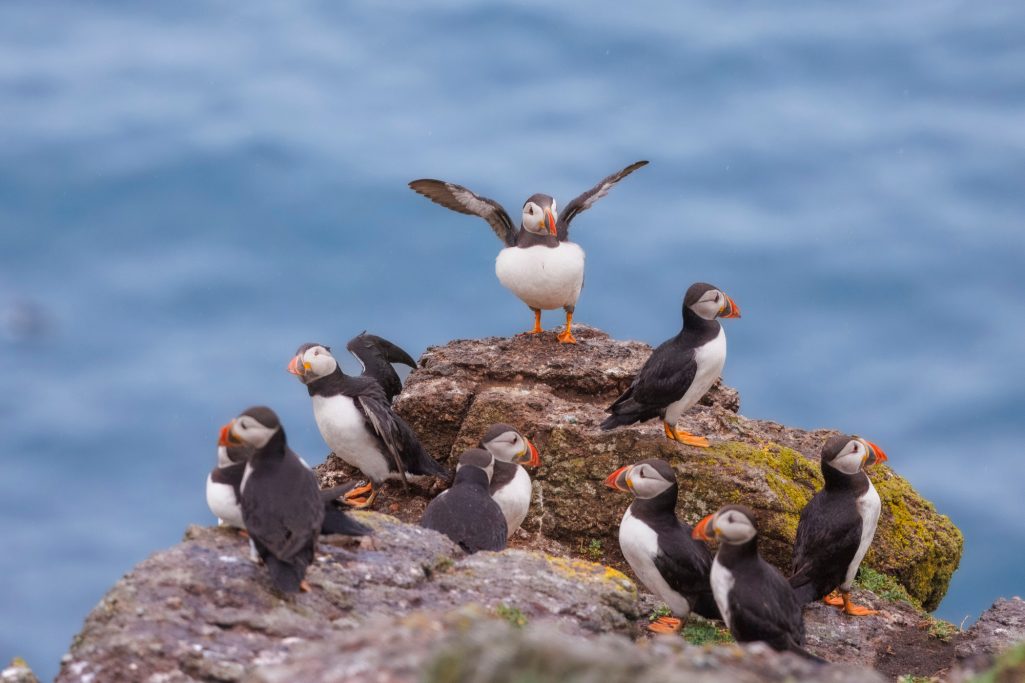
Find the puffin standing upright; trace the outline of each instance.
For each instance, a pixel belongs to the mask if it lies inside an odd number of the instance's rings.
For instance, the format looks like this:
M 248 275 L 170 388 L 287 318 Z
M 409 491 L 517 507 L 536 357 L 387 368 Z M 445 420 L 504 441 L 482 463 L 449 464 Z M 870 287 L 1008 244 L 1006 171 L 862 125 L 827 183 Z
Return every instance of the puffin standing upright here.
M 393 401 L 395 396 L 401 392 L 402 383 L 392 364 L 399 363 L 413 368 L 417 367 L 416 361 L 404 350 L 388 340 L 373 334 L 367 334 L 365 331 L 348 341 L 346 348 L 360 363 L 363 369 L 363 376 L 372 377 L 378 381 L 385 393 L 389 402 Z
M 286 368 L 306 386 L 311 397 L 315 419 L 322 436 L 333 452 L 345 462 L 357 468 L 369 479 L 369 483 L 346 493 L 345 501 L 357 508 L 370 507 L 378 494 L 378 487 L 386 479 L 400 478 L 405 483 L 407 475 L 416 477 L 435 476 L 448 479 L 448 472 L 427 453 L 409 426 L 392 408 L 380 384 L 371 377 L 352 377 L 344 374 L 327 346 L 312 343 L 301 345 Z
M 813 496 L 801 513 L 796 536 L 790 582 L 801 605 L 822 598 L 828 604 L 843 608 L 846 613 L 857 616 L 871 615 L 878 612 L 850 602 L 850 592 L 859 567 L 874 537 L 881 509 L 880 498 L 864 468 L 887 460 L 886 454 L 874 443 L 854 436 L 836 435 L 827 440 L 821 451 L 821 468 L 824 479 L 824 488 Z M 840 596 L 831 595 L 839 587 Z
M 536 447 L 514 427 L 503 423 L 498 423 L 491 426 L 485 433 L 477 446 L 491 453 L 495 460 L 489 489 L 492 497 L 502 511 L 507 525 L 507 535 L 509 539 L 521 525 L 529 510 L 532 496 L 532 486 L 530 477 L 524 467 L 538 468 L 541 464 L 540 456 Z
M 220 429 L 219 445 L 227 447 L 245 445 L 252 448 L 253 452 L 247 463 L 241 486 L 241 505 L 244 524 L 256 551 L 267 567 L 273 584 L 280 592 L 291 593 L 310 590 L 304 579 L 308 566 L 312 563 L 325 512 L 324 504 L 316 477 L 288 447 L 284 431 L 276 414 L 267 406 L 249 408 Z
M 484 550 L 500 551 L 506 547 L 508 537 L 505 517 L 496 502 L 492 499 L 489 488 L 494 466 L 494 457 L 485 449 L 469 449 L 460 456 L 453 485 L 430 502 L 423 515 L 421 526 L 443 533 L 468 553 Z
M 763 560 L 757 552 L 757 529 L 753 511 L 741 505 L 727 505 L 716 512 L 703 518 L 693 530 L 693 538 L 708 540 L 719 539 L 720 545 L 710 571 L 710 583 L 715 600 L 725 623 L 738 642 L 763 641 L 777 651 L 791 651 L 811 659 L 820 659 L 804 650 L 804 626 L 800 606 L 790 585 L 777 569 Z
M 683 325 L 679 334 L 663 343 L 653 351 L 627 390 L 606 411 L 612 414 L 601 423 L 601 428 L 605 430 L 661 417 L 667 438 L 696 447 L 709 447 L 708 439 L 677 429 L 678 418 L 699 401 L 720 376 L 726 359 L 726 340 L 724 331 L 717 318 L 740 318 L 740 311 L 733 299 L 711 284 L 695 283 L 688 288 L 683 303 Z
M 541 311 L 562 308 L 566 311 L 566 329 L 556 336 L 561 343 L 576 343 L 571 329 L 573 314 L 584 281 L 584 251 L 576 244 L 568 241 L 569 225 L 573 218 L 606 195 L 612 186 L 648 162 L 638 161 L 605 178 L 589 190 L 570 201 L 560 216 L 555 198 L 545 194 L 533 194 L 523 205 L 520 229 L 516 230 L 509 214 L 498 202 L 478 195 L 462 186 L 435 179 L 421 179 L 408 183 L 414 191 L 451 210 L 484 218 L 505 245 L 496 261 L 496 273 L 502 285 L 509 289 L 534 312 L 535 320 L 531 334 L 541 333 Z
M 669 464 L 660 459 L 648 459 L 618 469 L 605 480 L 606 486 L 615 490 L 632 493 L 635 499 L 624 513 L 619 530 L 619 542 L 622 553 L 641 582 L 664 602 L 678 618 L 662 616 L 647 628 L 664 634 L 679 631 L 683 623 L 692 611 L 710 619 L 721 619 L 708 579 L 713 557 L 706 545 L 692 538 L 692 529 L 677 518 L 675 510 L 678 497 L 678 485 L 675 472 Z

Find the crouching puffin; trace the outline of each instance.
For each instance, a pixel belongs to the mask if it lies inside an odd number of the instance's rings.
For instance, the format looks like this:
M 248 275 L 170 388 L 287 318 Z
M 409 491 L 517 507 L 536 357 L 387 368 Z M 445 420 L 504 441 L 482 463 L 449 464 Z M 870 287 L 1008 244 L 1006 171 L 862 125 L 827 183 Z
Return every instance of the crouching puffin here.
M 219 445 L 226 447 L 245 445 L 252 448 L 253 452 L 246 465 L 241 487 L 241 505 L 243 522 L 258 556 L 266 564 L 274 587 L 285 594 L 310 590 L 304 578 L 308 567 L 312 562 L 325 513 L 324 503 L 314 473 L 288 448 L 284 431 L 275 412 L 264 405 L 248 409 L 220 429 Z
M 532 496 L 532 486 L 530 477 L 524 467 L 538 468 L 541 464 L 540 456 L 536 447 L 513 427 L 507 424 L 499 423 L 491 426 L 482 437 L 477 447 L 487 450 L 495 459 L 490 485 L 491 496 L 501 509 L 507 523 L 507 535 L 509 539 L 521 525 L 528 512 Z
M 683 413 L 695 405 L 711 387 L 721 374 L 726 358 L 726 340 L 723 328 L 716 318 L 740 318 L 740 311 L 734 300 L 713 285 L 696 282 L 688 288 L 683 303 L 683 325 L 679 334 L 663 343 L 653 351 L 627 390 L 606 411 L 612 414 L 601 423 L 601 429 L 607 430 L 661 417 L 667 438 L 696 447 L 709 447 L 708 439 L 677 429 L 676 424 Z
M 737 642 L 763 641 L 777 651 L 791 651 L 808 658 L 821 661 L 804 649 L 805 632 L 800 606 L 792 588 L 780 572 L 761 558 L 757 550 L 757 530 L 753 511 L 741 505 L 729 505 L 702 519 L 693 530 L 693 537 L 704 540 L 719 540 L 720 544 L 710 572 L 710 581 L 713 594 L 724 621 Z
M 218 445 L 218 464 L 207 477 L 206 496 L 209 508 L 218 519 L 220 525 L 238 528 L 243 536 L 248 536 L 242 516 L 241 497 L 241 487 L 247 462 L 254 450 L 247 446 L 228 446 Z M 348 484 L 320 491 L 325 507 L 325 515 L 321 530 L 321 534 L 338 534 L 360 536 L 370 534 L 369 528 L 353 519 L 340 508 L 336 499 L 345 494 L 354 487 L 355 483 Z M 302 464 L 307 465 L 300 457 Z
M 217 464 L 207 477 L 206 488 L 206 499 L 210 510 L 218 519 L 220 525 L 233 527 L 244 531 L 241 507 L 241 485 L 247 462 L 252 453 L 252 449 L 245 446 L 232 446 L 218 445 L 217 454 Z
M 322 437 L 335 454 L 348 464 L 358 468 L 370 482 L 352 490 L 345 496 L 345 501 L 357 508 L 368 508 L 377 497 L 379 485 L 386 479 L 400 478 L 405 485 L 407 477 L 437 476 L 447 480 L 448 472 L 427 453 L 409 426 L 392 408 L 380 384 L 371 377 L 350 377 L 343 372 L 326 345 L 312 343 L 301 345 L 287 367 L 307 388 L 312 400 L 314 416 Z
M 880 498 L 864 468 L 887 460 L 886 454 L 876 444 L 854 436 L 838 435 L 828 439 L 821 450 L 821 467 L 825 487 L 813 497 L 801 512 L 795 543 L 790 581 L 801 605 L 824 597 L 826 603 L 843 608 L 846 613 L 857 616 L 871 615 L 878 612 L 850 602 L 850 592 L 859 567 L 874 537 L 881 509 Z M 838 587 L 841 595 L 833 594 Z
M 535 320 L 531 334 L 541 333 L 541 311 L 563 308 L 566 314 L 566 329 L 556 336 L 561 343 L 576 343 L 571 330 L 573 314 L 584 280 L 584 251 L 576 244 L 568 240 L 569 225 L 576 215 L 589 208 L 599 199 L 605 196 L 612 186 L 648 162 L 638 161 L 605 178 L 589 190 L 570 201 L 560 216 L 555 198 L 545 194 L 533 194 L 523 205 L 520 229 L 517 231 L 509 214 L 498 202 L 478 195 L 462 186 L 435 179 L 421 179 L 408 183 L 414 191 L 447 208 L 464 214 L 480 216 L 485 219 L 505 246 L 496 260 L 496 273 L 501 284 L 510 290 L 534 312 Z
M 500 551 L 506 547 L 508 537 L 505 517 L 498 505 L 492 498 L 489 488 L 494 468 L 495 458 L 485 449 L 469 449 L 460 456 L 453 485 L 430 502 L 421 521 L 421 526 L 443 533 L 468 553 L 484 550 Z
M 635 498 L 624 514 L 619 529 L 620 548 L 634 572 L 644 585 L 662 600 L 678 618 L 663 616 L 648 626 L 651 631 L 662 633 L 677 632 L 692 611 L 710 619 L 721 619 L 720 613 L 713 597 L 709 580 L 712 556 L 706 544 L 692 538 L 692 529 L 677 518 L 675 511 L 678 495 L 678 485 L 674 469 L 662 459 L 649 459 L 617 469 L 605 481 L 605 485 L 615 490 L 632 493 Z
M 374 377 L 382 387 L 389 402 L 402 390 L 402 382 L 393 366 L 394 363 L 404 364 L 412 368 L 417 368 L 416 361 L 405 351 L 390 341 L 376 335 L 368 334 L 365 331 L 348 341 L 346 348 L 360 363 L 363 369 L 362 376 Z

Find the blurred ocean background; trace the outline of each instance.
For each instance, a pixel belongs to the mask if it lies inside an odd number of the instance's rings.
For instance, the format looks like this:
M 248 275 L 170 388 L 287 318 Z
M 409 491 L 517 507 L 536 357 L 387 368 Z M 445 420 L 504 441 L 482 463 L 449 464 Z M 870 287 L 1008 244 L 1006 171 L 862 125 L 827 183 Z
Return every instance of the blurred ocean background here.
M 179 541 L 186 524 L 213 522 L 202 495 L 219 425 L 253 403 L 276 407 L 298 452 L 318 463 L 326 451 L 313 422 L 307 395 L 283 367 L 301 341 L 339 345 L 364 328 L 397 342 L 415 355 L 449 339 L 520 333 L 531 325 L 531 313 L 494 278 L 498 242 L 484 222 L 433 206 L 405 185 L 425 175 L 458 182 L 502 202 L 517 219 L 524 198 L 541 190 L 566 201 L 636 158 L 652 160 L 574 222 L 572 236 L 588 253 L 587 279 L 576 320 L 655 344 L 678 331 L 682 292 L 696 279 L 716 283 L 736 299 L 745 317 L 730 323 L 726 380 L 741 391 L 743 414 L 806 427 L 837 426 L 882 444 L 894 467 L 966 532 L 965 556 L 938 616 L 968 624 L 997 597 L 1025 593 L 1025 447 L 1025 4 L 945 2 L 827 4 L 523 2 L 506 6 L 462 0 L 415 3 L 361 0 L 344 3 L 0 3 L 0 579 L 0 660 L 21 654 L 44 677 L 52 676 L 83 618 L 116 579 L 149 554 Z M 546 328 L 562 324 L 556 311 L 545 315 Z

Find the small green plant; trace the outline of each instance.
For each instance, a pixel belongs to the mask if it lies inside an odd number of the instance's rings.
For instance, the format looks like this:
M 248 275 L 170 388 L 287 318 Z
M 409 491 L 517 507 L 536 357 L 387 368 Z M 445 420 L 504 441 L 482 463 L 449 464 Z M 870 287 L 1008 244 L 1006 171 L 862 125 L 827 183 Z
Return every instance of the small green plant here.
M 891 577 L 863 565 L 859 570 L 856 585 L 860 587 L 871 591 L 881 598 L 892 602 L 901 601 L 907 602 L 917 608 L 922 609 L 921 603 L 910 595 L 904 587 Z
M 687 642 L 695 645 L 718 644 L 732 643 L 735 642 L 731 634 L 727 629 L 718 627 L 713 623 L 705 620 L 700 620 L 690 617 L 682 630 L 682 635 Z
M 936 638 L 946 643 L 950 643 L 953 637 L 958 633 L 958 628 L 952 624 L 942 620 L 930 618 L 930 624 L 928 632 L 931 637 Z
M 667 617 L 672 616 L 672 612 L 668 606 L 664 604 L 660 604 L 659 606 L 654 609 L 651 613 L 649 617 L 649 621 L 653 622 L 662 617 Z
M 504 603 L 500 603 L 496 608 L 496 614 L 509 623 L 517 628 L 521 628 L 527 624 L 528 620 L 521 610 L 514 606 L 510 606 Z
M 579 553 L 592 561 L 597 562 L 601 560 L 603 555 L 603 545 L 601 540 L 596 538 L 591 538 L 585 546 L 582 541 L 579 548 Z
M 929 683 L 935 679 L 928 677 L 908 675 L 902 675 L 897 679 L 897 683 Z

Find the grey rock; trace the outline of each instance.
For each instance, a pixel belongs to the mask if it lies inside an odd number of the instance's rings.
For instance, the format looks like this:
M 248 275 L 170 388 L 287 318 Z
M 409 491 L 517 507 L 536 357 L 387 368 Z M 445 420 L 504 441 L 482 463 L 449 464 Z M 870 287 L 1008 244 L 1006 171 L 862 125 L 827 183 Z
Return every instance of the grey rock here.
M 1019 596 L 1008 599 L 1000 598 L 980 616 L 979 620 L 967 630 L 955 649 L 956 655 L 960 660 L 981 655 L 995 655 L 1018 643 L 1025 641 L 1025 602 Z
M 24 660 L 19 657 L 14 657 L 5 669 L 0 670 L 0 680 L 4 683 L 39 683 L 38 679 Z

